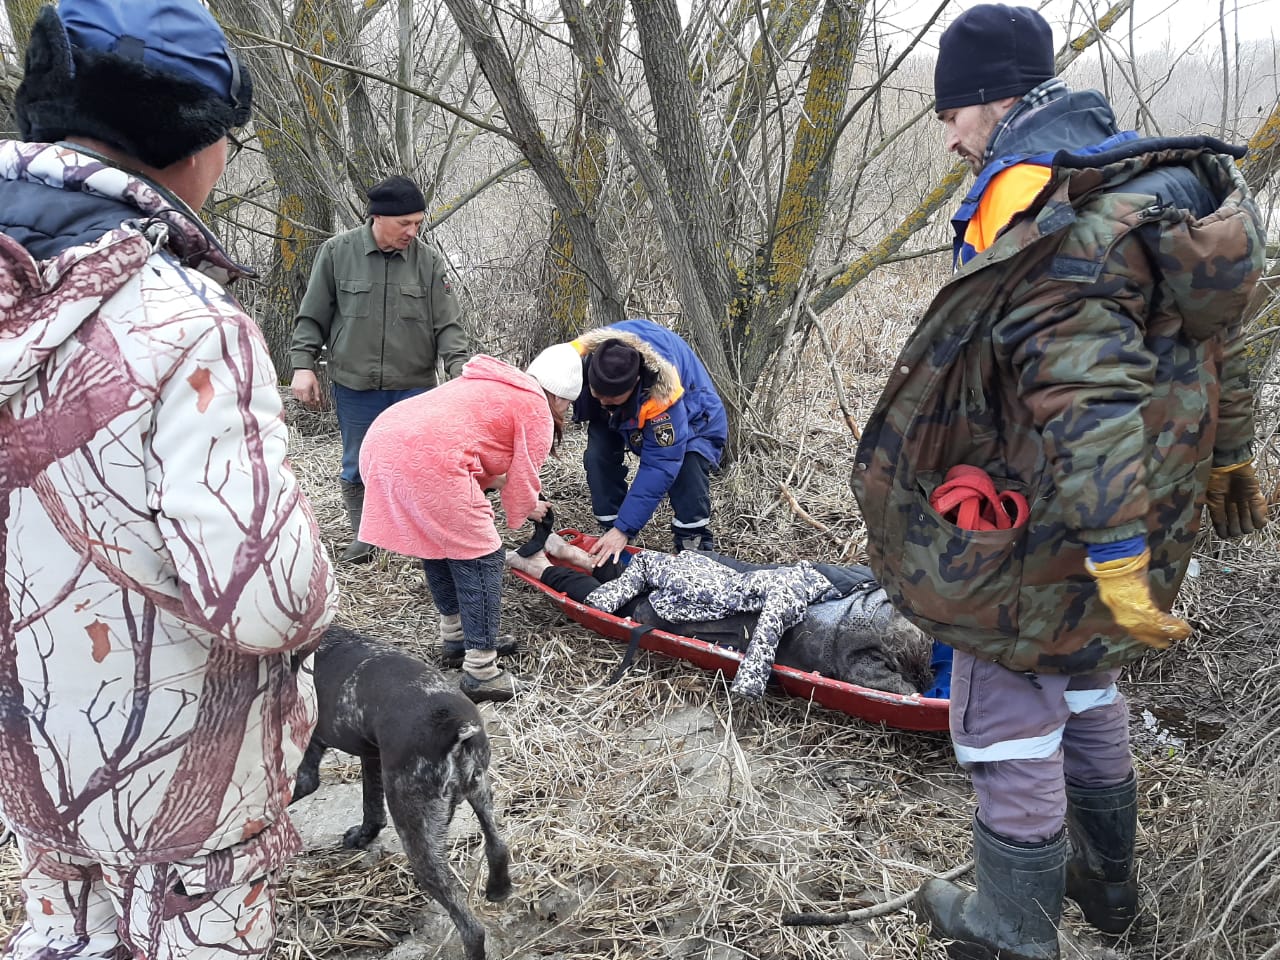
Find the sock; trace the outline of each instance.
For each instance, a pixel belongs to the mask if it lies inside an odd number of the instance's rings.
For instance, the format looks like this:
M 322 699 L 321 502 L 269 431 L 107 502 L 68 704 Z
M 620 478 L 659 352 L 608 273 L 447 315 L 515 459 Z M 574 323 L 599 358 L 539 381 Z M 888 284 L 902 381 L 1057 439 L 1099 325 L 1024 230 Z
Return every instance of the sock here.
M 442 643 L 459 643 L 464 640 L 460 614 L 446 615 L 442 614 L 440 618 L 440 635 Z
M 498 655 L 496 649 L 467 649 L 464 657 L 463 670 L 476 679 L 482 681 L 491 680 L 498 676 L 501 672 L 497 662 Z
M 549 506 L 543 520 L 535 522 L 534 533 L 530 540 L 517 549 L 516 553 L 521 557 L 528 558 L 545 548 L 546 541 L 554 530 L 554 512 Z

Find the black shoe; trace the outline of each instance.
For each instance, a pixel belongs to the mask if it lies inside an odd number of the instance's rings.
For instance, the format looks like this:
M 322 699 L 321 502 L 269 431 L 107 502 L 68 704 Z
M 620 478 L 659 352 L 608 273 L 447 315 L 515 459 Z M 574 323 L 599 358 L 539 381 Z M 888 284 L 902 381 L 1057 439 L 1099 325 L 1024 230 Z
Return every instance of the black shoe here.
M 446 669 L 458 669 L 462 667 L 465 657 L 465 641 L 449 642 L 445 641 L 442 645 L 440 660 L 441 666 Z M 505 634 L 498 637 L 496 650 L 500 656 L 510 657 L 519 654 L 519 642 L 513 635 Z
M 519 691 L 520 686 L 516 679 L 507 670 L 500 670 L 496 676 L 485 680 L 481 680 L 464 671 L 459 684 L 461 691 L 472 701 L 478 703 L 487 701 L 504 702 L 511 700 Z

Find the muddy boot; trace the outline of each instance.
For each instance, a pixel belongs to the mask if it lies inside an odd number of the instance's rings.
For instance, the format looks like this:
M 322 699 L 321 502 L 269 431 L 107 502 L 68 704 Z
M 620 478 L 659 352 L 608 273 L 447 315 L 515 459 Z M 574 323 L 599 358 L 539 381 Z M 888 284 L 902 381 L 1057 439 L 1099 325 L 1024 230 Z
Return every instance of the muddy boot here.
M 974 837 L 977 890 L 970 892 L 948 881 L 933 878 L 925 883 L 914 898 L 917 917 L 930 923 L 932 938 L 955 941 L 947 946 L 948 956 L 956 960 L 1059 960 L 1057 928 L 1062 909 L 1067 845 L 1065 831 L 1053 840 L 1038 844 L 1019 844 L 991 832 L 974 817 Z
M 503 702 L 510 700 L 519 692 L 519 685 L 512 675 L 498 666 L 498 654 L 496 650 L 473 650 L 466 651 L 463 667 L 463 674 L 459 684 L 461 691 L 474 702 L 494 701 Z
M 1079 905 L 1087 921 L 1098 931 L 1119 936 L 1128 930 L 1137 915 L 1138 889 L 1133 873 L 1137 809 L 1136 777 L 1132 774 L 1124 783 L 1106 788 L 1084 788 L 1067 785 L 1067 822 L 1071 845 L 1071 855 L 1067 865 L 1066 895 Z
M 354 539 L 339 557 L 342 562 L 355 563 L 367 563 L 376 557 L 377 547 L 359 540 L 359 532 L 363 509 L 365 490 L 364 485 L 343 480 L 341 484 L 343 499 L 347 512 Z

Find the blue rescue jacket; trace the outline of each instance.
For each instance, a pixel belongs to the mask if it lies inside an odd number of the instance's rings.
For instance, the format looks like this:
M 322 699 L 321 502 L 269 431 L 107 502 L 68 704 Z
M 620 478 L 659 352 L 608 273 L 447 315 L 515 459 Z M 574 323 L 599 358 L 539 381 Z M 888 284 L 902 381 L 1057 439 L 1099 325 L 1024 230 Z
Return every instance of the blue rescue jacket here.
M 628 449 L 640 457 L 639 467 L 614 522 L 618 528 L 632 536 L 646 525 L 672 485 L 688 452 L 700 453 L 713 467 L 718 466 L 728 434 L 727 413 L 706 369 L 689 344 L 673 332 L 647 319 L 630 319 L 614 325 L 589 331 L 572 342 L 584 359 L 584 387 L 574 407 L 574 420 L 587 421 L 602 410 L 586 384 L 585 366 L 592 352 L 611 337 L 626 341 L 640 353 L 642 361 L 641 381 L 626 405 L 611 416 L 608 425 L 620 433 Z

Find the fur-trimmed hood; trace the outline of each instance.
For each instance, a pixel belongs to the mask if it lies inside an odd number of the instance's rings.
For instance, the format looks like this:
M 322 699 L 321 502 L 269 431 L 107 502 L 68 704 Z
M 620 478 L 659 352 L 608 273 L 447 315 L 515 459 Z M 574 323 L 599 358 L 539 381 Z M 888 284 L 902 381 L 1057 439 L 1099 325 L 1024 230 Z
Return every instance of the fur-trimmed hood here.
M 654 346 L 635 333 L 615 326 L 595 328 L 584 333 L 571 343 L 585 359 L 609 339 L 619 339 L 639 351 L 643 368 L 649 373 L 648 377 L 641 376 L 647 386 L 649 397 L 667 407 L 679 399 L 685 389 L 676 366 L 660 355 Z

